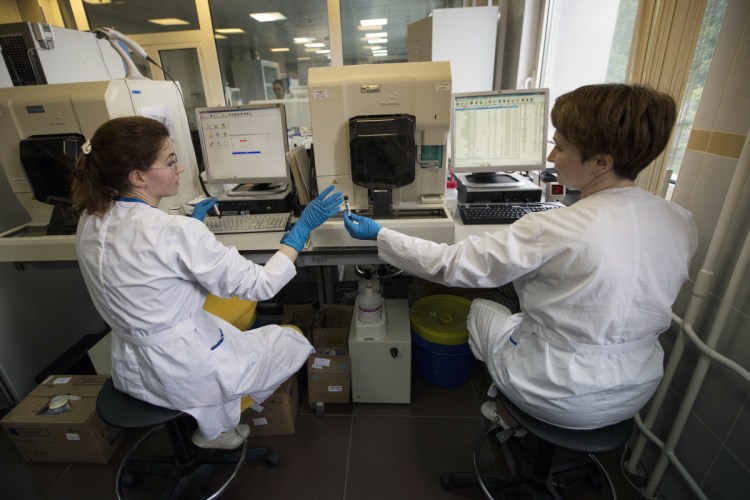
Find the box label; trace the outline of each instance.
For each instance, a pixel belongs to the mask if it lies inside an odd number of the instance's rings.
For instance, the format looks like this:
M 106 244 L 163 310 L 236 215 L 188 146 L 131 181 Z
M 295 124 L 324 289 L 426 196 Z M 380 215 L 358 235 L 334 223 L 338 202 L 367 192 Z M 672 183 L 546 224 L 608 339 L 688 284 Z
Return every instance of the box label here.
M 70 432 L 66 432 L 66 439 L 69 441 L 80 441 L 80 436 L 78 433 Z
M 339 385 L 337 386 L 328 386 L 328 391 L 331 392 L 343 392 L 343 387 Z
M 317 358 L 317 357 L 313 359 L 312 367 L 317 369 L 321 369 L 325 367 L 329 367 L 331 363 L 331 360 L 326 358 Z
M 268 425 L 268 422 L 266 418 L 253 418 L 252 421 L 255 426 L 263 426 Z

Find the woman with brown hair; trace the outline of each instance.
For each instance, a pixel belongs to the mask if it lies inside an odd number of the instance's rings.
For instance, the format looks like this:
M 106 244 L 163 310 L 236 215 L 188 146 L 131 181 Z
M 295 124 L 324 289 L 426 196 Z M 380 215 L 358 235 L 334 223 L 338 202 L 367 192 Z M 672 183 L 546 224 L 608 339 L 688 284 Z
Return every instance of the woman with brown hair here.
M 547 160 L 555 164 L 559 182 L 581 192 L 581 200 L 569 207 L 529 214 L 491 234 L 470 237 L 451 246 L 416 239 L 382 227 L 374 220 L 354 215 L 344 217 L 346 228 L 354 238 L 376 240 L 380 259 L 420 277 L 451 286 L 492 288 L 512 282 L 518 294 L 521 312 L 516 314 L 489 300 L 474 300 L 467 320 L 473 354 L 485 363 L 496 387 L 520 408 L 539 419 L 558 426 L 575 429 L 600 428 L 632 417 L 652 396 L 662 376 L 663 352 L 657 337 L 670 326 L 672 305 L 688 275 L 688 265 L 699 241 L 692 215 L 686 209 L 636 187 L 635 177 L 665 149 L 676 117 L 675 103 L 669 95 L 638 85 L 608 84 L 583 87 L 558 97 L 551 113 L 555 145 Z M 495 416 L 493 402 L 482 406 L 485 416 Z
M 313 350 L 308 341 L 296 329 L 270 325 L 244 333 L 202 308 L 208 292 L 220 297 L 236 296 L 248 300 L 264 300 L 272 297 L 297 274 L 293 263 L 311 231 L 340 210 L 341 193 L 332 193 L 333 185 L 307 206 L 294 228 L 283 236 L 279 250 L 261 267 L 220 243 L 201 221 L 195 218 L 168 214 L 156 208 L 162 198 L 177 194 L 182 167 L 178 162 L 166 128 L 159 122 L 145 117 L 125 117 L 107 121 L 84 145 L 75 168 L 72 191 L 74 205 L 80 213 L 76 248 L 81 271 L 96 308 L 112 330 L 112 379 L 117 388 L 139 399 L 168 408 L 179 409 L 195 416 L 199 427 L 192 440 L 199 447 L 232 449 L 240 445 L 250 432 L 247 425 L 239 425 L 241 396 L 248 395 L 260 403 L 301 367 Z

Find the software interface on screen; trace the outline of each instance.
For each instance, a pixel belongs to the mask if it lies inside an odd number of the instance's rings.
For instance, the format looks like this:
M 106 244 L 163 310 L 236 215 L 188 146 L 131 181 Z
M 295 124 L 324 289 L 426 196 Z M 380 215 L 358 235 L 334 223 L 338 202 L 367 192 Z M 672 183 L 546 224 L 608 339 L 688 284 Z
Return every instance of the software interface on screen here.
M 453 166 L 457 172 L 484 172 L 545 169 L 546 163 L 547 89 L 537 89 L 533 91 L 496 91 L 484 93 L 456 94 L 453 99 L 453 126 L 452 130 Z
M 208 182 L 215 183 L 265 183 L 286 182 L 287 175 L 286 153 L 288 149 L 287 137 L 283 106 L 273 105 L 269 106 L 241 106 L 221 108 L 204 108 L 196 110 L 198 121 L 205 168 Z

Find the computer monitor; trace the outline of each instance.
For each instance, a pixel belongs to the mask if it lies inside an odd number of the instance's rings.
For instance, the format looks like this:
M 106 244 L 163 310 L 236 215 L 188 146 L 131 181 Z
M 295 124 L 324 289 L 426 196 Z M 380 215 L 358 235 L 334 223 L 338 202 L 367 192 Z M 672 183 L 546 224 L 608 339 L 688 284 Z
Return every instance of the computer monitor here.
M 214 184 L 284 184 L 289 179 L 286 155 L 288 148 L 287 131 L 284 104 L 265 104 L 204 108 L 196 108 L 196 114 L 207 182 Z
M 473 182 L 501 183 L 513 178 L 506 172 L 540 170 L 546 169 L 546 148 L 549 99 L 549 89 L 517 89 L 464 93 L 457 93 L 452 96 L 452 123 L 451 132 L 452 168 L 455 173 L 472 174 Z

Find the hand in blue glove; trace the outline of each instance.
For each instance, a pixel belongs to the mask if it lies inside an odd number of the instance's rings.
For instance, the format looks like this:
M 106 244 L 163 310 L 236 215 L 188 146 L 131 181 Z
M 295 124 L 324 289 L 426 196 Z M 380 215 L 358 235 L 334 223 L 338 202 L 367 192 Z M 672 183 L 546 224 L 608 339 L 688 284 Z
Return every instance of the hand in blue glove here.
M 299 253 L 302 249 L 311 231 L 322 224 L 332 216 L 339 212 L 342 201 L 342 193 L 338 192 L 331 194 L 335 186 L 331 185 L 320 193 L 318 197 L 311 201 L 303 211 L 299 219 L 291 230 L 282 237 L 281 243 L 296 249 Z
M 217 197 L 210 197 L 205 199 L 204 199 L 194 205 L 192 217 L 202 221 L 204 220 L 209 210 L 211 210 L 217 203 Z
M 354 238 L 362 240 L 377 240 L 377 236 L 382 226 L 374 220 L 366 217 L 356 215 L 352 213 L 350 216 L 344 216 L 344 224 L 347 231 Z

